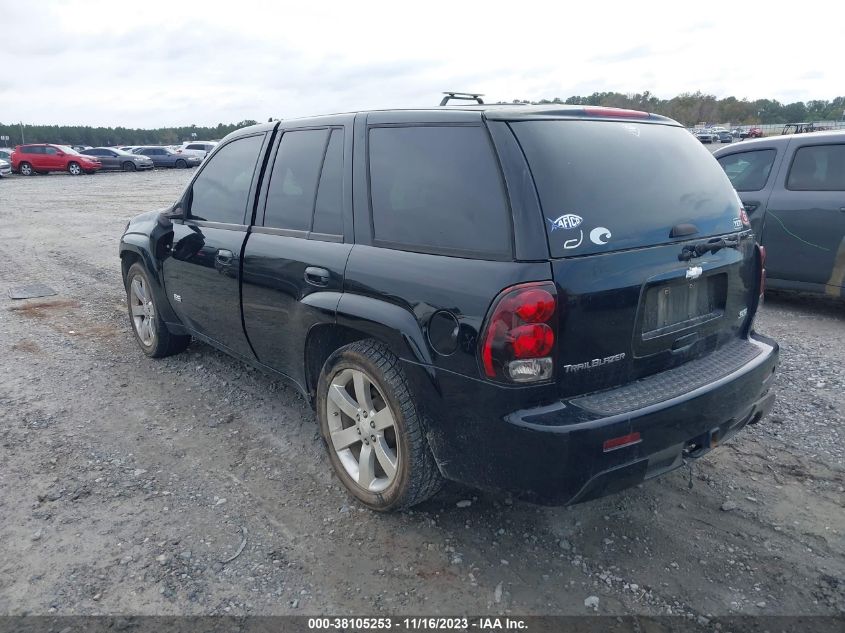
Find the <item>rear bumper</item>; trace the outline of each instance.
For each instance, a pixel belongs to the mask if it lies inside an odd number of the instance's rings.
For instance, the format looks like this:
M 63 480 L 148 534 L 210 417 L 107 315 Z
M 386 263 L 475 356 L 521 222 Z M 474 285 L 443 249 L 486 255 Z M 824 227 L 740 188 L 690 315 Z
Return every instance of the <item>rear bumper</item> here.
M 441 385 L 442 403 L 453 414 L 447 417 L 430 411 L 429 443 L 445 477 L 481 488 L 507 491 L 540 503 L 571 504 L 613 493 L 682 466 L 684 457 L 698 458 L 748 424 L 757 422 L 770 411 L 775 396 L 771 390 L 778 358 L 778 343 L 755 334 L 750 342 L 760 350 L 754 358 L 718 378 L 663 401 L 619 412 L 620 388 L 590 395 L 592 405 L 607 396 L 609 414 L 595 413 L 603 407 L 589 409 L 582 398 L 559 400 L 547 405 L 507 412 L 501 416 L 483 417 L 467 406 L 474 400 L 487 406 L 479 407 L 488 411 L 497 401 L 514 403 L 514 392 L 502 398 L 464 378 L 463 387 Z M 639 443 L 605 451 L 605 441 L 639 432 Z

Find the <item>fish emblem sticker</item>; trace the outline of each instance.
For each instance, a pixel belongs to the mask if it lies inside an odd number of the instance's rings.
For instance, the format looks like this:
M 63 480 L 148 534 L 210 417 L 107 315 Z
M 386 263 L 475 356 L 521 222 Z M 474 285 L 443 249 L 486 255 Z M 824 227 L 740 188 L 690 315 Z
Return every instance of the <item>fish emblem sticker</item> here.
M 582 217 L 575 214 L 567 213 L 569 214 L 564 214 L 553 220 L 549 218 L 547 218 L 551 225 L 551 231 L 553 232 L 560 229 L 568 230 L 569 229 L 573 229 L 577 227 L 582 223 L 583 219 Z

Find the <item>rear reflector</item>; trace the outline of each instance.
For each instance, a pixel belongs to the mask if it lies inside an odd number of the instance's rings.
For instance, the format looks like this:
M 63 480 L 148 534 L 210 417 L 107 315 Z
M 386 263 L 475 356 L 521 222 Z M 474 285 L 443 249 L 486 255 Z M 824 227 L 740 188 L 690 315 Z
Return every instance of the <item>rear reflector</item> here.
M 614 438 L 605 441 L 603 445 L 603 452 L 609 452 L 618 449 L 637 444 L 641 442 L 641 437 L 639 432 L 634 432 L 627 435 Z
M 583 109 L 584 113 L 591 116 L 611 117 L 630 118 L 647 118 L 650 116 L 647 112 L 625 109 L 605 107 L 585 106 Z

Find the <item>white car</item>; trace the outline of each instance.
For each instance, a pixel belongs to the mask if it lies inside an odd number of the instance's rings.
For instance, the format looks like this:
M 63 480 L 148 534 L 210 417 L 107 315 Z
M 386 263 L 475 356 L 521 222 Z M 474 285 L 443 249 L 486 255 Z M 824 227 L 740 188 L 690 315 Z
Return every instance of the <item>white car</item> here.
M 203 159 L 215 148 L 218 143 L 213 141 L 192 141 L 183 143 L 181 147 L 176 149 L 177 153 L 197 156 Z
M 11 170 L 11 166 L 10 162 L 4 159 L 0 159 L 0 177 L 6 177 L 10 176 L 12 172 Z

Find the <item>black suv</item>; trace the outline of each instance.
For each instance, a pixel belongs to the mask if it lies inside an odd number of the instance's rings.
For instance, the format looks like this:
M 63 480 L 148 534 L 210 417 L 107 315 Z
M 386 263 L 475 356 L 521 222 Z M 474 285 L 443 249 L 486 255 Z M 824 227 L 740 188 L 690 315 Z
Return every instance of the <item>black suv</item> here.
M 443 477 L 486 489 L 506 490 L 540 502 L 575 503 L 613 492 L 679 467 L 767 413 L 775 396 L 770 390 L 778 354 L 778 344 L 751 331 L 763 284 L 764 260 L 729 180 L 706 149 L 677 122 L 641 112 L 591 107 L 478 106 L 372 111 L 274 122 L 239 130 L 220 142 L 172 208 L 139 216 L 129 223 L 119 245 L 130 316 L 141 349 L 152 358 L 180 352 L 194 337 L 293 383 L 313 404 L 335 473 L 354 496 L 377 511 L 408 507 L 436 493 Z

